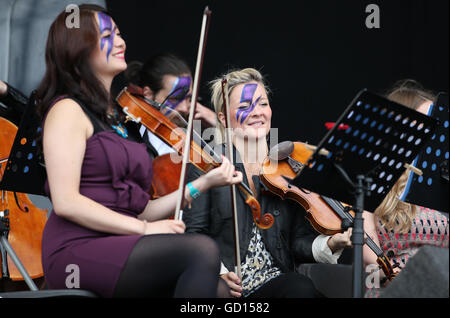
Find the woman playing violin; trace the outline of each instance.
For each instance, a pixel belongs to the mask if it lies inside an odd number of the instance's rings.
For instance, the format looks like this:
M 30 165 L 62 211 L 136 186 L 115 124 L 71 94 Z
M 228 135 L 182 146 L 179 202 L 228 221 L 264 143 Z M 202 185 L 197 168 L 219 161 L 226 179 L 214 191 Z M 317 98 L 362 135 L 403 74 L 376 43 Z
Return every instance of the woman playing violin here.
M 399 199 L 407 183 L 409 171 L 408 169 L 399 179 L 374 213 L 364 212 L 364 227 L 368 235 L 388 253 L 392 253 L 391 262 L 399 266 L 393 270 L 397 273 L 406 265 L 409 258 L 415 255 L 420 247 L 426 245 L 439 246 L 447 249 L 449 245 L 449 227 L 448 218 L 443 214 L 437 211 L 404 202 Z M 413 80 L 401 80 L 394 85 L 385 96 L 389 99 L 404 105 L 417 111 L 427 114 L 430 106 L 436 97 L 433 93 L 426 90 L 417 82 Z M 376 256 L 364 245 L 364 265 L 376 264 Z M 365 297 L 378 297 L 382 292 L 382 288 L 376 288 L 375 283 L 373 288 L 367 290 Z M 384 278 L 384 273 L 380 270 L 380 279 Z M 426 233 L 434 233 L 431 235 L 422 235 Z
M 45 227 L 43 238 L 43 265 L 47 284 L 50 289 L 72 287 L 67 285 L 68 276 L 75 267 L 79 275 L 72 281 L 77 287 L 90 290 L 104 297 L 214 297 L 217 292 L 220 265 L 216 243 L 205 235 L 185 234 L 185 225 L 182 221 L 169 219 L 175 208 L 176 192 L 152 201 L 148 192 L 152 178 L 152 162 L 141 140 L 133 140 L 128 134 L 109 96 L 112 79 L 127 68 L 125 60 L 126 46 L 113 19 L 103 8 L 92 5 L 80 5 L 80 28 L 67 28 L 65 24 L 67 14 L 64 10 L 51 25 L 46 50 L 46 73 L 38 90 L 39 110 L 43 117 L 43 148 L 48 178 L 46 188 L 54 208 Z M 223 164 L 191 182 L 190 186 L 206 192 L 211 187 L 241 182 L 242 177 L 225 158 Z M 184 195 L 187 203 L 193 201 L 187 186 Z
M 304 218 L 305 212 L 301 206 L 290 200 L 283 200 L 266 192 L 259 176 L 261 165 L 268 153 L 268 147 L 266 139 L 271 128 L 272 109 L 270 105 L 264 78 L 256 69 L 247 68 L 229 73 L 212 82 L 212 103 L 215 107 L 219 127 L 223 135 L 225 120 L 221 82 L 225 77 L 229 85 L 229 108 L 231 127 L 233 131 L 233 147 L 236 169 L 242 172 L 244 180 L 256 195 L 261 207 L 261 211 L 271 213 L 274 218 L 273 226 L 265 230 L 260 230 L 253 221 L 250 210 L 245 204 L 241 195 L 236 195 L 241 261 L 241 279 L 234 271 L 235 255 L 233 237 L 233 227 L 229 187 L 218 187 L 203 193 L 193 202 L 191 209 L 185 209 L 184 219 L 188 232 L 205 233 L 215 239 L 219 246 L 222 264 L 221 277 L 228 283 L 232 297 L 314 297 L 319 296 L 311 280 L 295 271 L 296 264 L 316 262 L 336 263 L 343 248 L 350 245 L 349 232 L 332 236 L 318 235 Z M 189 180 L 194 180 L 197 176 L 198 171 L 191 167 Z
M 130 62 L 125 73 L 125 79 L 130 83 L 137 85 L 143 89 L 143 96 L 148 99 L 153 100 L 165 106 L 161 113 L 167 115 L 174 109 L 185 118 L 188 117 L 192 94 L 192 88 L 193 84 L 191 71 L 186 62 L 176 55 L 169 53 L 161 53 L 151 57 L 144 63 L 136 61 Z M 214 127 L 216 124 L 216 117 L 214 112 L 197 101 L 195 110 L 194 119 L 201 121 L 202 127 Z M 156 136 L 142 125 L 140 128 L 141 135 L 146 135 L 152 148 L 155 156 L 173 152 L 172 148 L 168 146 Z

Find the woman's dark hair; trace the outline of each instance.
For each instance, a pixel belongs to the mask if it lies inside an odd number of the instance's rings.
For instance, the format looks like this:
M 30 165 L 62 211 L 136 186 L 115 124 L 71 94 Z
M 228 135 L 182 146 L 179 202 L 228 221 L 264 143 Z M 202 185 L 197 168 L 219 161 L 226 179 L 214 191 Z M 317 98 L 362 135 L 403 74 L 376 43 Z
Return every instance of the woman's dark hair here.
M 78 28 L 70 28 L 66 26 L 66 19 L 71 12 L 62 11 L 52 24 L 49 31 L 45 54 L 46 72 L 37 90 L 37 111 L 42 116 L 46 113 L 52 102 L 57 96 L 68 95 L 77 99 L 95 113 L 101 120 L 106 121 L 106 113 L 108 108 L 112 103 L 111 97 L 92 69 L 88 60 L 98 44 L 99 38 L 99 31 L 95 19 L 95 12 L 101 12 L 111 16 L 103 7 L 89 4 L 79 5 L 80 24 Z
M 149 86 L 152 91 L 156 93 L 163 88 L 163 79 L 164 75 L 168 75 L 179 76 L 183 74 L 191 74 L 191 71 L 187 63 L 177 56 L 171 53 L 165 52 L 153 56 L 144 63 L 136 61 L 130 62 L 125 73 L 125 80 L 128 82 L 142 87 Z

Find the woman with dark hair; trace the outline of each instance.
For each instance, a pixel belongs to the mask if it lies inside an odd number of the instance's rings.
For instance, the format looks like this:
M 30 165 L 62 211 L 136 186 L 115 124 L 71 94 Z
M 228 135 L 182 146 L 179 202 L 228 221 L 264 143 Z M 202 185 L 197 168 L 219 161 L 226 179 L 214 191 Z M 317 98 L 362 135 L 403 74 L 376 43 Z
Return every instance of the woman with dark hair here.
M 218 286 L 219 261 L 217 247 L 211 239 L 201 235 L 183 234 L 186 226 L 182 221 L 167 219 L 173 214 L 178 191 L 152 201 L 149 192 L 152 177 L 152 162 L 141 140 L 133 140 L 125 128 L 118 110 L 109 97 L 112 78 L 126 69 L 125 54 L 126 46 L 113 19 L 102 7 L 81 4 L 80 9 L 80 28 L 67 28 L 65 23 L 68 13 L 61 12 L 50 28 L 46 50 L 46 72 L 38 91 L 38 109 L 43 118 L 43 149 L 47 173 L 46 191 L 51 199 L 54 208 L 44 229 L 42 259 L 46 282 L 51 289 L 77 287 L 90 290 L 104 297 L 215 297 Z M 215 186 L 240 182 L 243 178 L 225 158 L 222 165 L 188 184 L 183 193 L 187 203 L 191 202 L 197 193 Z
M 399 199 L 407 184 L 409 172 L 408 169 L 398 180 L 374 213 L 364 212 L 364 228 L 367 234 L 387 253 L 392 253 L 392 264 L 396 264 L 400 267 L 393 269 L 398 273 L 407 263 L 408 259 L 415 255 L 420 247 L 427 245 L 449 248 L 449 223 L 447 217 L 438 211 L 404 202 Z M 422 113 L 427 114 L 430 107 L 436 97 L 433 93 L 427 90 L 415 80 L 408 79 L 396 82 L 390 90 L 385 94 L 387 98 Z M 366 266 L 377 263 L 375 254 L 364 245 L 364 262 Z M 383 292 L 383 285 L 374 283 L 372 288 L 368 288 L 365 297 L 377 297 Z M 384 273 L 380 270 L 380 279 L 385 280 Z
M 130 62 L 125 73 L 125 78 L 127 82 L 140 86 L 143 90 L 144 96 L 149 99 L 164 105 L 163 114 L 168 115 L 174 110 L 178 112 L 181 116 L 187 119 L 191 102 L 193 81 L 191 71 L 186 62 L 179 57 L 171 53 L 165 52 L 153 56 L 144 63 L 136 61 Z M 197 101 L 194 120 L 200 120 L 202 127 L 214 127 L 216 124 L 216 116 L 214 112 Z M 161 155 L 174 151 L 170 147 L 153 134 L 142 125 L 140 128 L 141 135 L 147 138 L 152 147 L 156 149 L 157 155 Z

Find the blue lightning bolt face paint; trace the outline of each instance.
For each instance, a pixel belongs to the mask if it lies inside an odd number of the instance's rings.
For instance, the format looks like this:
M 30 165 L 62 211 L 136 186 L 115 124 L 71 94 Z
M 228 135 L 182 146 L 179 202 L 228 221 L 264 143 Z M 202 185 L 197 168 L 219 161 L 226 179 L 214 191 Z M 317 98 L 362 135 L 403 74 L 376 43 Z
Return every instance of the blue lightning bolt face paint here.
M 109 60 L 109 56 L 112 50 L 115 33 L 116 27 L 112 28 L 112 21 L 111 17 L 101 12 L 98 12 L 99 25 L 100 33 L 101 34 L 106 31 L 110 31 L 110 35 L 101 38 L 101 41 L 100 48 L 102 52 L 105 45 L 106 44 L 107 44 L 107 48 L 106 55 L 107 63 Z
M 170 112 L 170 110 L 175 109 L 179 103 L 180 104 L 187 96 L 188 91 L 189 92 L 191 84 L 191 77 L 189 76 L 184 76 L 182 77 L 177 77 L 173 84 L 172 88 L 166 99 L 165 103 L 164 104 L 168 106 L 168 109 L 166 113 Z
M 241 96 L 240 103 L 248 103 L 249 105 L 247 108 L 243 109 L 238 109 L 236 116 L 237 121 L 239 121 L 241 125 L 242 124 L 248 116 L 254 109 L 259 100 L 261 99 L 262 95 L 257 98 L 254 103 L 252 103 L 254 95 L 255 92 L 257 88 L 257 84 L 246 84 L 243 88 Z

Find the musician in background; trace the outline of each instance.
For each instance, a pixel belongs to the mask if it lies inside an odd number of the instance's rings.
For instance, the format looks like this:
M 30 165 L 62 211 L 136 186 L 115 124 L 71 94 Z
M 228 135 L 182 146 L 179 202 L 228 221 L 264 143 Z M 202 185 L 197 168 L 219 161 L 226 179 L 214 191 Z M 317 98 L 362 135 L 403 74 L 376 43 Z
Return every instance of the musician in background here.
M 191 209 L 184 209 L 184 218 L 188 232 L 203 233 L 213 237 L 219 246 L 222 265 L 221 277 L 228 283 L 232 297 L 274 297 L 308 298 L 320 296 L 309 278 L 296 272 L 296 266 L 302 263 L 336 263 L 344 247 L 351 246 L 350 238 L 351 230 L 331 236 L 318 235 L 305 218 L 305 211 L 299 204 L 291 200 L 284 200 L 265 191 L 259 176 L 262 163 L 268 153 L 268 147 L 266 139 L 271 127 L 272 111 L 267 94 L 267 88 L 263 77 L 256 69 L 249 68 L 231 72 L 212 82 L 212 103 L 215 108 L 220 133 L 218 137 L 223 136 L 224 126 L 223 100 L 221 81 L 225 76 L 229 85 L 230 119 L 234 134 L 233 149 L 236 169 L 242 172 L 245 184 L 251 188 L 261 206 L 261 211 L 271 213 L 275 221 L 271 228 L 261 231 L 255 224 L 252 218 L 252 213 L 237 189 L 236 199 L 242 272 L 242 279 L 235 273 L 235 255 L 230 187 L 218 187 L 203 193 L 192 203 Z M 195 167 L 190 167 L 188 180 L 194 180 L 200 174 Z
M 165 52 L 153 56 L 144 63 L 136 61 L 130 62 L 125 73 L 125 78 L 128 83 L 134 84 L 142 88 L 144 96 L 149 99 L 164 105 L 165 107 L 161 112 L 167 116 L 174 110 L 182 115 L 187 120 L 191 103 L 193 82 L 190 68 L 184 60 L 173 54 Z M 154 149 L 154 157 L 175 151 L 171 147 L 167 145 L 150 131 L 142 125 L 140 128 L 141 135 L 148 139 L 150 149 Z M 215 127 L 216 123 L 216 117 L 214 112 L 197 101 L 194 116 L 194 120 L 200 120 L 202 128 L 211 127 Z
M 28 98 L 21 92 L 7 83 L 0 80 L 0 103 L 2 103 L 7 107 L 5 108 L 0 104 L 0 117 L 6 118 L 17 126 L 19 126 L 21 118 L 26 108 L 28 102 Z
M 404 190 L 408 179 L 409 171 L 407 169 L 399 179 L 374 213 L 364 212 L 364 228 L 366 232 L 382 249 L 386 255 L 392 254 L 392 265 L 396 264 L 400 267 L 394 269 L 397 273 L 406 265 L 409 258 L 415 255 L 420 247 L 426 245 L 438 246 L 445 248 L 449 248 L 449 226 L 447 216 L 437 211 L 398 200 Z M 406 106 L 422 113 L 427 114 L 430 106 L 436 98 L 434 94 L 426 90 L 417 82 L 413 80 L 401 80 L 394 85 L 385 96 L 389 99 Z M 364 265 L 376 264 L 377 256 L 364 244 Z M 367 290 L 365 297 L 378 297 L 384 285 L 380 283 L 380 288 L 376 288 L 374 283 L 374 287 Z M 385 278 L 384 274 L 380 269 L 380 277 Z
M 67 28 L 65 24 L 68 14 L 64 11 L 59 14 L 50 28 L 46 50 L 46 73 L 37 91 L 38 109 L 43 119 L 43 149 L 47 173 L 46 193 L 50 196 L 54 208 L 45 227 L 42 242 L 42 256 L 45 279 L 50 289 L 71 288 L 67 281 L 76 282 L 76 287 L 89 290 L 103 297 L 216 297 L 218 284 L 225 284 L 218 278 L 220 265 L 216 243 L 205 235 L 189 234 L 183 235 L 186 225 L 181 221 L 168 219 L 174 212 L 178 191 L 151 201 L 149 191 L 153 172 L 151 159 L 142 140 L 134 140 L 123 125 L 123 118 L 109 96 L 113 78 L 128 67 L 125 60 L 126 44 L 111 16 L 101 7 L 94 5 L 80 5 L 79 9 L 80 17 L 80 28 Z M 211 187 L 241 182 L 242 176 L 225 158 L 222 165 L 190 183 L 182 190 L 187 204 L 193 200 L 192 190 L 205 191 Z M 68 277 L 75 270 L 80 275 Z

